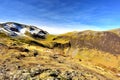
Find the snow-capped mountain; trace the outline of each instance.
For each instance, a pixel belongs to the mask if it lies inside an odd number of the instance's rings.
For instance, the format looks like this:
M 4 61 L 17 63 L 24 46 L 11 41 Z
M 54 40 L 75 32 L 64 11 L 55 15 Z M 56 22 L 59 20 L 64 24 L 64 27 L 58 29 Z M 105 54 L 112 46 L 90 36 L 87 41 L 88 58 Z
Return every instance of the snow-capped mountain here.
M 45 31 L 34 26 L 26 25 L 12 22 L 8 22 L 6 23 L 0 24 L 0 32 L 4 32 L 11 36 L 28 36 L 25 34 L 26 32 L 30 33 L 30 34 L 35 36 L 36 37 L 44 37 L 48 32 Z

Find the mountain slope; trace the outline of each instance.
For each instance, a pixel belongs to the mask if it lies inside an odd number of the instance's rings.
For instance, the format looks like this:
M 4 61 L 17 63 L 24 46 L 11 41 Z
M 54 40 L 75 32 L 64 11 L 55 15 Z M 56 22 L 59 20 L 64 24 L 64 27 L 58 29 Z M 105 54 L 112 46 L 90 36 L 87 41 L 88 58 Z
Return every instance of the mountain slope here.
M 120 45 L 120 39 L 119 35 L 116 30 L 114 32 L 113 30 L 109 31 L 100 32 L 87 30 L 88 31 L 76 32 L 72 32 L 64 34 L 58 35 L 54 35 L 50 34 L 43 30 L 33 26 L 30 26 L 22 24 L 10 22 L 8 22 L 0 25 L 0 77 L 1 75 L 0 80 L 22 80 L 20 79 L 27 80 L 33 80 L 31 79 L 38 80 L 89 80 L 119 80 L 120 68 L 120 63 L 119 65 L 120 59 L 120 49 L 119 51 Z M 14 33 L 15 35 L 10 35 Z

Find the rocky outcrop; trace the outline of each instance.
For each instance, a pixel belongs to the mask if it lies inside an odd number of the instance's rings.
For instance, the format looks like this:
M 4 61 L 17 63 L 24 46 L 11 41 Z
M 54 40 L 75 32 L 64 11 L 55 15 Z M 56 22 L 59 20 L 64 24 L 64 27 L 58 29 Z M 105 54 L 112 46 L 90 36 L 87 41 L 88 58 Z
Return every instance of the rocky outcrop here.
M 104 76 L 92 71 L 86 69 L 85 71 L 85 69 L 79 70 L 68 70 L 62 71 L 58 69 L 45 68 L 41 67 L 38 65 L 35 66 L 31 68 L 23 68 L 20 66 L 16 66 L 15 68 L 15 65 L 11 64 L 11 66 L 6 65 L 0 66 L 0 80 L 34 80 L 32 79 L 37 80 L 94 80 L 92 79 L 99 80 L 111 80 L 109 79 Z M 11 69 L 13 69 L 14 67 L 14 71 L 11 71 Z

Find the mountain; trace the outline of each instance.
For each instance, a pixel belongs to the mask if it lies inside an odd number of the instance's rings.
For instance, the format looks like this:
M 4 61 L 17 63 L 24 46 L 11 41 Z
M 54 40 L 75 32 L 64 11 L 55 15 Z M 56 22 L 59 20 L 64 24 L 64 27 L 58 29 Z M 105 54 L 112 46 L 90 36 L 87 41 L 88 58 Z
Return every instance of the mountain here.
M 120 29 L 116 29 L 107 31 L 93 31 L 89 30 L 78 32 L 71 32 L 63 34 L 57 35 L 49 34 L 48 32 L 33 26 L 26 25 L 13 22 L 6 22 L 8 23 L 4 23 L 0 24 L 0 80 L 120 80 Z
M 28 33 L 34 37 L 46 38 L 45 37 L 45 35 L 49 32 L 43 31 L 43 30 L 38 28 L 34 26 L 30 26 L 26 25 L 13 22 L 9 22 L 1 24 L 0 25 L 0 31 L 8 34 L 11 36 L 27 36 L 26 33 Z

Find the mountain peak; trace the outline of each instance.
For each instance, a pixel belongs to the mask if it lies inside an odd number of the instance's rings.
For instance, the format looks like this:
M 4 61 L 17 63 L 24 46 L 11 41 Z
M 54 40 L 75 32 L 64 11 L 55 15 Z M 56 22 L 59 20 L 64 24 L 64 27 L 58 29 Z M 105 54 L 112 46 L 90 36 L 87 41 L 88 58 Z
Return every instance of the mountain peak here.
M 3 32 L 11 36 L 27 36 L 25 33 L 27 32 L 32 35 L 36 35 L 38 37 L 45 37 L 45 36 L 48 32 L 45 31 L 36 27 L 36 26 L 27 25 L 21 24 L 14 22 L 8 22 L 0 24 L 0 32 Z

